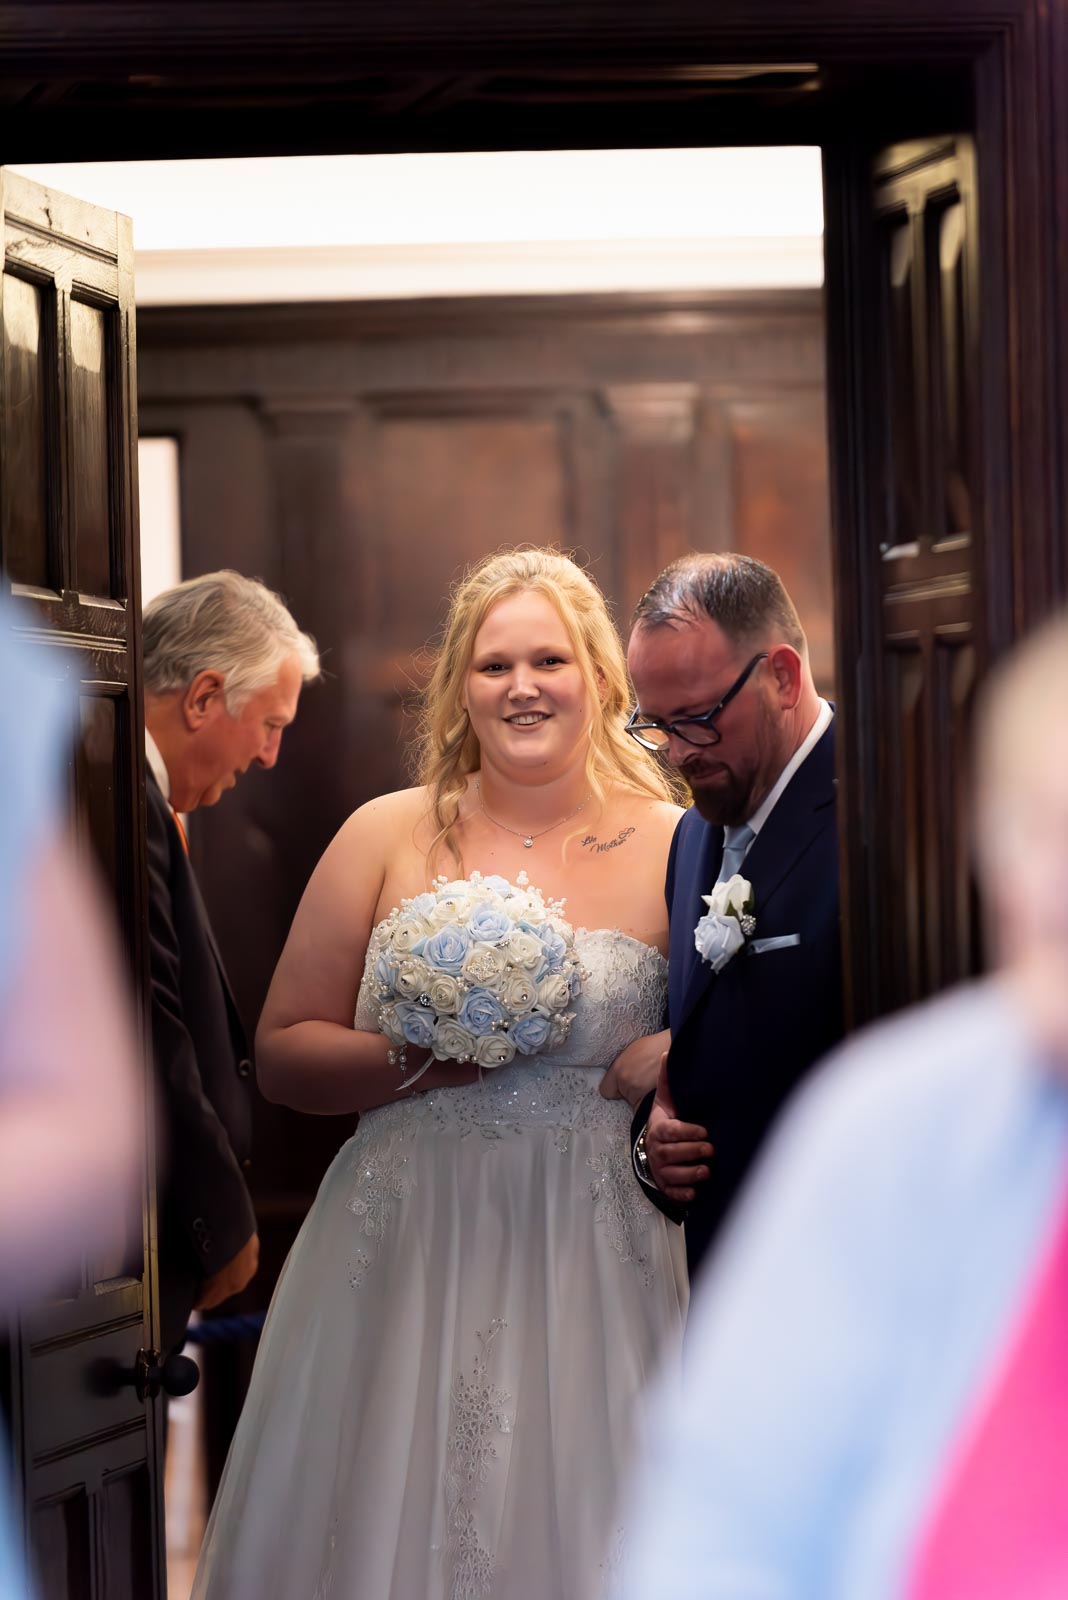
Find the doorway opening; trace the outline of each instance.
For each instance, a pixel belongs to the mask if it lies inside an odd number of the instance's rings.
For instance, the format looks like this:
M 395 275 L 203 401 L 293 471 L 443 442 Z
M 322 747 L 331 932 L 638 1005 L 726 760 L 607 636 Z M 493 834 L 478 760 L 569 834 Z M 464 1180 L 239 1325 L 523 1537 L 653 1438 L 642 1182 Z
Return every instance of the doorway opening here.
M 133 217 L 138 341 L 143 574 L 172 569 L 180 459 L 181 577 L 226 564 L 271 581 L 325 650 L 329 676 L 301 710 L 282 768 L 191 828 L 210 914 L 251 1030 L 304 876 L 343 818 L 366 800 L 406 782 L 409 691 L 443 615 L 443 596 L 467 563 L 505 543 L 556 544 L 579 551 L 611 598 L 623 630 L 638 596 L 667 562 L 691 549 L 734 548 L 765 560 L 783 575 L 805 621 L 819 690 L 834 697 L 834 639 L 822 291 L 822 176 L 816 147 L 520 152 L 21 167 L 23 176 Z M 173 1407 L 166 1479 L 170 1594 L 187 1595 L 212 1477 L 241 1400 L 255 1344 L 247 1340 L 206 1354 L 203 1386 Z M 241 1308 L 260 1313 L 325 1167 L 346 1131 L 258 1103 L 254 1178 L 264 1263 Z M 255 861 L 264 805 L 301 851 L 264 876 Z M 290 218 L 300 209 L 322 221 L 293 244 Z M 247 884 L 266 876 L 263 916 L 249 908 Z

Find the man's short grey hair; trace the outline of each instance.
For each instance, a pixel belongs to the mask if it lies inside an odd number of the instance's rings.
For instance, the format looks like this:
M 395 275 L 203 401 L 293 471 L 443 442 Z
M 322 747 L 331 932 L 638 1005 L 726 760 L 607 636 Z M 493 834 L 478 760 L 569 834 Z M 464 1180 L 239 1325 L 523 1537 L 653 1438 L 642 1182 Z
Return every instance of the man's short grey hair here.
M 803 657 L 807 656 L 807 641 L 796 610 L 780 578 L 770 567 L 750 556 L 728 552 L 689 555 L 676 560 L 662 572 L 638 602 L 634 618 L 635 626 L 653 627 L 677 625 L 706 618 L 716 623 L 733 645 L 746 646 L 753 644 L 787 643 Z
M 275 682 L 285 660 L 296 657 L 304 683 L 320 676 L 319 654 L 313 637 L 301 631 L 281 599 L 258 580 L 250 579 L 232 570 L 223 570 L 191 579 L 155 597 L 143 611 L 143 644 L 145 684 L 147 692 L 158 695 L 187 689 L 199 672 L 212 669 L 223 677 L 226 709 L 235 715 L 251 697 Z

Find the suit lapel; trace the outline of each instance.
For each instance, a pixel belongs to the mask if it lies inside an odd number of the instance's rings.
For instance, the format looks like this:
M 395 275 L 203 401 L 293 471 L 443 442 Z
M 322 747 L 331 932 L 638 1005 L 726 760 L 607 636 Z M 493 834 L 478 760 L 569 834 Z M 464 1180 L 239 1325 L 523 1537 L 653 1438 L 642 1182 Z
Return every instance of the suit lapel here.
M 775 893 L 807 851 L 814 837 L 823 830 L 825 809 L 835 801 L 834 721 L 788 784 L 744 860 L 743 875 L 752 883 L 758 932 L 761 916 L 773 902 Z M 688 966 L 676 1033 L 717 976 L 696 950 L 691 932 L 706 909 L 701 896 L 710 892 L 718 874 L 723 848 L 723 829 L 709 826 L 699 855 L 688 907 L 693 919 L 688 922 Z
M 701 897 L 710 892 L 717 878 L 722 858 L 724 829 L 707 823 L 700 831 L 700 838 L 682 906 L 683 926 L 682 950 L 684 963 L 681 1004 L 678 1015 L 678 1027 L 689 1013 L 707 984 L 711 969 L 698 953 L 693 938 L 693 930 L 707 909 Z
M 242 1045 L 242 1054 L 247 1047 L 247 1037 L 211 922 L 176 814 L 164 797 L 151 768 L 146 766 L 146 780 L 152 787 L 166 816 L 166 824 L 172 829 L 180 847 L 180 856 L 175 857 L 178 873 L 184 872 L 190 894 L 197 909 L 199 920 L 216 965 L 232 1025 L 236 1026 Z

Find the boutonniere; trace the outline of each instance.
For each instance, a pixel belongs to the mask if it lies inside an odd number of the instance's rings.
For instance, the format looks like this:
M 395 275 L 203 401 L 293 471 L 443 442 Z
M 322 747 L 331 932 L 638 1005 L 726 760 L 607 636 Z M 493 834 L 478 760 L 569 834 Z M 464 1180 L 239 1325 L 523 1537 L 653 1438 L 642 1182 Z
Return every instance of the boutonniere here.
M 711 894 L 702 897 L 709 909 L 696 925 L 694 935 L 695 945 L 702 958 L 718 973 L 729 963 L 756 930 L 755 900 L 751 883 L 736 873 L 728 879 L 716 884 Z

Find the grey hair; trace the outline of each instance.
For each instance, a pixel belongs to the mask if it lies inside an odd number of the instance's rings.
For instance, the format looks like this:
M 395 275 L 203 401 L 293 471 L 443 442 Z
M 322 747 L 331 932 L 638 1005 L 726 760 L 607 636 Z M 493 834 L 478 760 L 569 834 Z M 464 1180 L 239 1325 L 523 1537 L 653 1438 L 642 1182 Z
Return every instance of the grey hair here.
M 693 554 L 677 559 L 662 572 L 638 602 L 634 618 L 635 626 L 658 627 L 700 620 L 703 616 L 714 621 L 733 644 L 767 643 L 774 639 L 788 644 L 803 657 L 807 657 L 807 641 L 796 610 L 780 578 L 770 567 L 750 556 L 729 552 Z
M 159 695 L 186 689 L 200 671 L 213 670 L 223 676 L 226 710 L 235 715 L 249 698 L 274 683 L 285 659 L 296 657 L 305 683 L 320 676 L 319 654 L 313 637 L 301 631 L 282 600 L 261 582 L 228 569 L 192 578 L 155 597 L 143 611 L 144 672 L 146 691 Z

